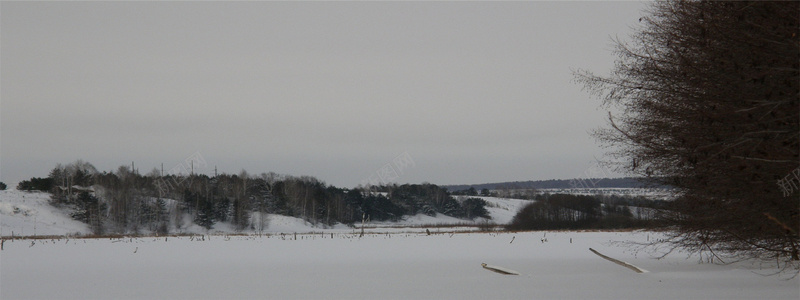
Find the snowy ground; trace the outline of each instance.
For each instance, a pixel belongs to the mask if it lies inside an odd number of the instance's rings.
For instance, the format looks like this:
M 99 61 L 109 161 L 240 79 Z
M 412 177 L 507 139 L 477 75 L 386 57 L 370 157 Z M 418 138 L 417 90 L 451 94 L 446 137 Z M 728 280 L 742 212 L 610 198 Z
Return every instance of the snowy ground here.
M 698 258 L 677 254 L 658 261 L 651 254 L 616 245 L 612 241 L 643 241 L 656 235 L 648 232 L 528 232 L 490 234 L 470 233 L 429 235 L 417 233 L 356 235 L 340 233 L 297 235 L 247 236 L 232 236 L 106 239 L 6 240 L 0 255 L 0 299 L 384 299 L 799 299 L 799 278 L 789 279 L 789 275 L 763 276 L 777 271 L 773 267 L 748 264 L 720 265 L 698 263 Z M 603 259 L 588 251 L 590 247 L 610 256 L 636 265 L 650 272 L 639 274 Z M 502 275 L 482 268 L 481 263 L 512 269 L 522 275 Z
M 398 223 L 369 223 L 364 237 L 359 238 L 360 229 L 345 226 L 319 227 L 293 217 L 270 215 L 266 235 L 225 236 L 232 228 L 224 223 L 215 225 L 213 236 L 107 239 L 27 239 L 5 240 L 0 251 L 0 299 L 303 299 L 316 298 L 341 299 L 800 299 L 799 280 L 790 272 L 766 277 L 778 270 L 773 266 L 744 263 L 724 266 L 699 262 L 700 258 L 677 254 L 658 261 L 652 257 L 657 253 L 637 252 L 613 242 L 622 241 L 644 241 L 657 238 L 655 233 L 588 232 L 451 233 L 455 231 L 471 231 L 476 227 L 430 227 L 437 224 L 470 224 L 466 221 L 444 216 L 411 216 Z M 86 225 L 70 219 L 67 214 L 47 205 L 49 194 L 0 190 L 0 236 L 88 234 Z M 507 224 L 519 208 L 529 202 L 520 200 L 483 197 L 490 204 L 487 208 L 496 224 Z M 646 269 L 648 273 L 639 274 L 590 253 L 589 248 Z M 522 275 L 502 275 L 480 267 L 482 263 L 513 270 Z M 208 233 L 195 225 L 183 229 L 185 233 Z
M 88 233 L 89 229 L 86 224 L 72 219 L 67 213 L 52 206 L 48 202 L 51 194 L 42 192 L 25 192 L 12 189 L 0 191 L 0 236 L 64 235 L 73 235 L 77 233 Z

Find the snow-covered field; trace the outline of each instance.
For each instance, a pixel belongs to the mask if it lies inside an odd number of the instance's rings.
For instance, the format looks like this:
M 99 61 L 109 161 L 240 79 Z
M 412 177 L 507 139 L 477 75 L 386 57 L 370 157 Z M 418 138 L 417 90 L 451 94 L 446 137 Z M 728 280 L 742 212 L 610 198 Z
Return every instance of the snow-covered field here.
M 648 232 L 528 232 L 489 234 L 472 233 L 427 235 L 420 233 L 354 235 L 337 233 L 298 235 L 245 236 L 225 236 L 105 239 L 7 240 L 0 254 L 0 299 L 379 299 L 799 299 L 798 278 L 789 279 L 789 274 L 766 276 L 777 269 L 744 263 L 730 265 L 700 264 L 697 257 L 673 255 L 661 260 L 654 259 L 651 254 L 616 245 L 613 241 L 643 241 L 656 235 Z M 605 260 L 590 252 L 590 247 L 614 258 L 629 262 L 650 272 L 640 274 Z M 481 267 L 481 262 L 520 272 L 519 276 L 497 274 Z
M 429 227 L 438 224 L 470 224 L 463 220 L 442 216 L 416 215 L 396 223 L 369 223 L 362 238 L 359 229 L 341 225 L 323 228 L 293 217 L 270 215 L 267 230 L 258 235 L 251 231 L 244 235 L 226 236 L 234 229 L 222 222 L 209 232 L 195 225 L 183 229 L 183 233 L 216 233 L 215 235 L 109 239 L 6 239 L 0 251 L 0 299 L 431 299 L 800 299 L 800 282 L 791 271 L 768 277 L 779 270 L 775 266 L 746 263 L 727 265 L 700 263 L 701 258 L 674 253 L 664 259 L 654 259 L 659 254 L 623 246 L 615 242 L 634 241 L 642 242 L 658 238 L 658 234 L 646 232 L 574 232 L 474 233 L 475 227 Z M 6 237 L 36 235 L 70 235 L 90 233 L 85 224 L 70 219 L 67 213 L 47 205 L 48 194 L 0 190 L 0 235 Z M 527 201 L 485 197 L 494 224 L 506 224 Z M 649 271 L 639 274 L 595 255 L 589 248 Z M 521 275 L 502 275 L 483 268 L 480 263 L 515 271 Z

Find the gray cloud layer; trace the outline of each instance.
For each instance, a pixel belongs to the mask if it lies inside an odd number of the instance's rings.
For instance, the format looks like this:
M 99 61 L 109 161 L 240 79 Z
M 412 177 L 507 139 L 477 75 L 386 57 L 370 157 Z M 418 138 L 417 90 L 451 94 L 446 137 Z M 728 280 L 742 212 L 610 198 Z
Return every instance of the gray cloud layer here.
M 571 69 L 584 68 L 605 72 L 612 64 L 610 36 L 626 37 L 644 5 L 632 2 L 470 2 L 464 3 L 362 2 L 141 2 L 133 3 L 95 2 L 3 2 L 1 6 L 0 177 L 6 183 L 46 174 L 56 163 L 84 159 L 107 171 L 134 160 L 144 173 L 162 163 L 170 168 L 198 150 L 209 163 L 228 173 L 245 169 L 252 173 L 268 171 L 314 176 L 337 186 L 355 186 L 401 153 L 408 153 L 416 163 L 397 182 L 427 181 L 440 184 L 579 177 L 591 161 L 603 153 L 586 132 L 603 124 L 605 112 L 572 81 Z

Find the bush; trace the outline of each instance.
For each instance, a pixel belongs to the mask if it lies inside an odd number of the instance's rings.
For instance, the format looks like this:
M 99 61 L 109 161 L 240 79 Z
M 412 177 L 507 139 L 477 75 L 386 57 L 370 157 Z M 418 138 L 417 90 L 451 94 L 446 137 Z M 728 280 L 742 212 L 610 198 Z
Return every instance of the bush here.
M 5 190 L 7 189 L 7 185 L 5 183 L 1 182 L 0 183 L 0 190 Z
M 53 187 L 53 180 L 50 178 L 40 178 L 34 177 L 29 180 L 26 180 L 19 183 L 17 187 L 18 190 L 27 191 L 42 191 L 49 192 Z

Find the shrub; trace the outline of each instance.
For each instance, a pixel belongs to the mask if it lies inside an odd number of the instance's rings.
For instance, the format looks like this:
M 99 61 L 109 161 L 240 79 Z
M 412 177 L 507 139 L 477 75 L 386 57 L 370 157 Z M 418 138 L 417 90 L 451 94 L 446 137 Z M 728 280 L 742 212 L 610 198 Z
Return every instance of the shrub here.
M 53 187 L 53 180 L 50 178 L 40 178 L 34 177 L 29 180 L 26 180 L 19 183 L 17 187 L 18 190 L 29 191 L 35 191 L 33 190 L 42 191 L 46 191 L 44 192 L 50 191 Z

